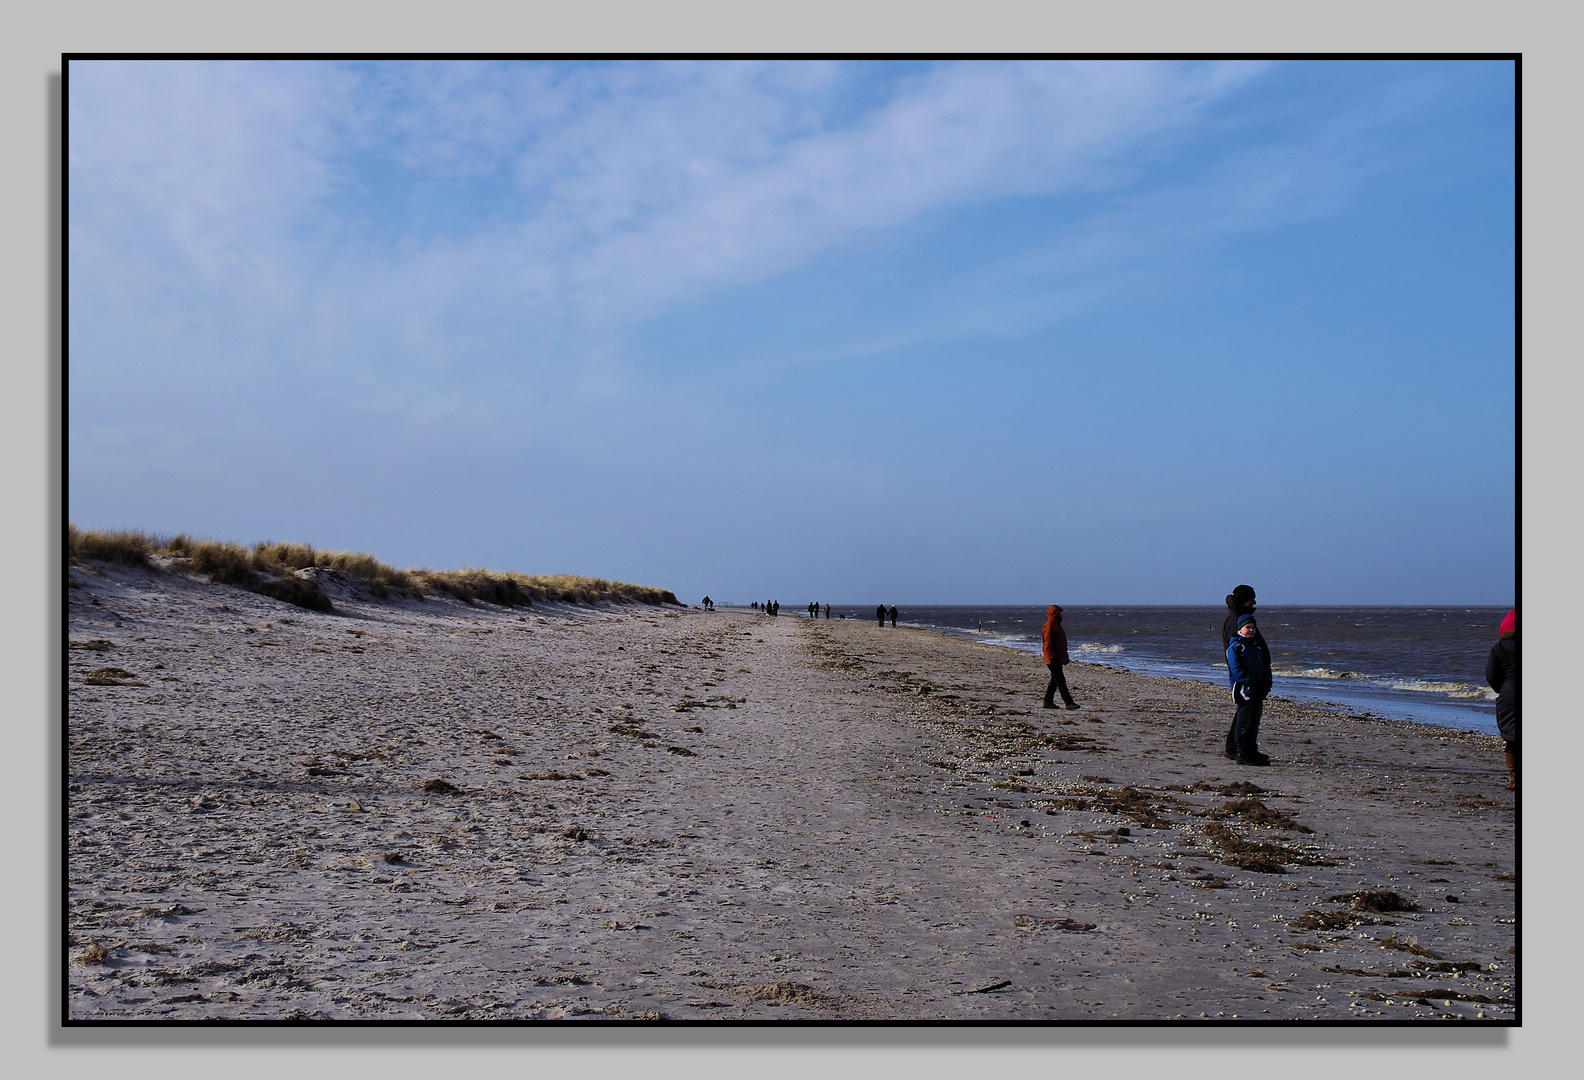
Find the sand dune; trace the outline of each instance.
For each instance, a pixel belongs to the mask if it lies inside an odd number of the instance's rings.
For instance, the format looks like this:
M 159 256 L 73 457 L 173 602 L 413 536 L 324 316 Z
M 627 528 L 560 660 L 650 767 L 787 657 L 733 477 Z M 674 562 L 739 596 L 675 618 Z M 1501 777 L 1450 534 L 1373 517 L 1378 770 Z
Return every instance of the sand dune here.
M 924 631 L 742 612 L 632 606 L 505 609 L 441 599 L 384 602 L 343 592 L 329 615 L 157 571 L 86 566 L 68 597 L 68 1018 L 631 1019 L 997 1020 L 1459 1018 L 1497 1023 L 1515 1018 L 1514 798 L 1502 789 L 1499 741 L 1480 735 L 1323 711 L 1272 700 L 1261 739 L 1275 765 L 1241 769 L 1219 754 L 1230 708 L 1219 689 L 1077 663 L 1068 671 L 1081 711 L 1041 711 L 1044 671 L 1033 658 Z

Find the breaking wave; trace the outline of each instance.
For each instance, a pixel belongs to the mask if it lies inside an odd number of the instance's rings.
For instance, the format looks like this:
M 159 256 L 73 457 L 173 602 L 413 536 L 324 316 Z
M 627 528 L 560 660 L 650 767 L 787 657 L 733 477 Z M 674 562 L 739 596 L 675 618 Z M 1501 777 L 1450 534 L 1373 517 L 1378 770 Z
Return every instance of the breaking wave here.
M 1299 667 L 1278 664 L 1273 666 L 1273 673 L 1282 676 L 1319 679 L 1358 680 L 1367 680 L 1368 676 L 1358 672 L 1331 669 L 1323 667 Z
M 1452 682 L 1434 682 L 1418 680 L 1407 680 L 1389 684 L 1394 690 L 1435 693 L 1455 698 L 1494 701 L 1498 699 L 1498 693 L 1486 686 Z
M 1322 666 L 1306 667 L 1278 664 L 1273 666 L 1273 673 L 1282 677 L 1324 680 L 1355 681 L 1364 684 L 1387 687 L 1398 691 L 1436 694 L 1456 699 L 1469 700 L 1496 701 L 1498 694 L 1485 686 L 1460 682 L 1372 677 L 1364 673 L 1327 668 Z

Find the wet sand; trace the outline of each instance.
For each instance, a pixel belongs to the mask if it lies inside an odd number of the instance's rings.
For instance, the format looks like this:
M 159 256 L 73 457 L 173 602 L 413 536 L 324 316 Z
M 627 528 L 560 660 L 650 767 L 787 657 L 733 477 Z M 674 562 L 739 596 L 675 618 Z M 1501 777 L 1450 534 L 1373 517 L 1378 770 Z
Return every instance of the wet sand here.
M 1037 658 L 928 631 L 731 610 L 469 606 L 449 600 L 380 601 L 331 587 L 338 611 L 324 615 L 230 588 L 139 569 L 77 567 L 68 610 L 68 1006 L 70 1018 L 781 1020 L 1425 1019 L 1507 1022 L 1516 1017 L 1514 807 L 1493 737 L 1269 701 L 1261 737 L 1271 768 L 1236 767 L 1220 754 L 1231 705 L 1220 688 L 1077 663 L 1067 669 L 1080 711 L 1039 709 L 1046 673 Z

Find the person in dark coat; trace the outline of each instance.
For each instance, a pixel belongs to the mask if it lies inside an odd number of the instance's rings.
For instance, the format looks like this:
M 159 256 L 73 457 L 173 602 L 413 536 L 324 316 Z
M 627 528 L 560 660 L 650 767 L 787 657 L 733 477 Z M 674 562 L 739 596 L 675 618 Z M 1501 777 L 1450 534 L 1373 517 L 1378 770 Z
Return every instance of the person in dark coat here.
M 1499 626 L 1499 639 L 1488 656 L 1485 668 L 1485 677 L 1490 687 L 1498 692 L 1497 721 L 1499 732 L 1505 743 L 1505 763 L 1510 777 L 1506 789 L 1516 791 L 1519 766 L 1519 688 L 1516 613 L 1514 609 L 1507 613 Z
M 1225 599 L 1227 611 L 1221 630 L 1221 650 L 1224 655 L 1235 633 L 1237 620 L 1244 615 L 1253 615 L 1256 607 L 1256 594 L 1254 589 L 1246 584 L 1239 584 Z M 1229 729 L 1225 743 L 1225 754 L 1230 760 L 1237 757 L 1234 729 Z M 1268 644 L 1256 626 L 1255 637 L 1269 659 L 1270 654 Z
M 1258 750 L 1258 735 L 1264 700 L 1273 685 L 1268 654 L 1260 640 L 1257 625 L 1253 615 L 1242 615 L 1237 620 L 1234 633 L 1226 652 L 1233 697 L 1237 707 L 1230 737 L 1235 753 L 1234 759 L 1238 764 L 1264 766 L 1271 760 Z
M 1223 652 L 1228 647 L 1235 632 L 1237 620 L 1244 615 L 1254 615 L 1256 607 L 1256 592 L 1250 585 L 1240 584 L 1224 599 L 1228 610 L 1223 622 L 1221 632 L 1222 648 Z M 1256 628 L 1256 637 L 1269 656 L 1268 644 Z
M 886 611 L 885 605 L 877 605 L 876 613 L 878 625 L 883 629 L 885 625 Z
M 890 625 L 895 629 L 898 616 L 898 611 L 895 605 L 889 606 L 889 608 L 887 613 L 890 621 Z
M 1042 628 L 1042 658 L 1050 670 L 1050 678 L 1045 692 L 1043 708 L 1056 708 L 1054 701 L 1055 694 L 1059 691 L 1067 709 L 1074 710 L 1080 707 L 1071 694 L 1064 675 L 1063 666 L 1070 662 L 1066 636 L 1061 623 L 1063 608 L 1053 604 L 1048 606 L 1046 620 Z

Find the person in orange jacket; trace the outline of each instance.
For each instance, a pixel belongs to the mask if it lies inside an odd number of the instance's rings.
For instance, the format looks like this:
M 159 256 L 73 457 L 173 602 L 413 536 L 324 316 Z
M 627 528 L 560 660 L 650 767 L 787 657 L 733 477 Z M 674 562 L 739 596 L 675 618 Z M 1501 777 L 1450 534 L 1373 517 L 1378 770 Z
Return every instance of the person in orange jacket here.
M 1067 709 L 1072 710 L 1080 708 L 1070 693 L 1063 671 L 1063 665 L 1071 662 L 1068 653 L 1066 636 L 1061 624 L 1062 608 L 1052 603 L 1047 610 L 1047 618 L 1041 631 L 1043 660 L 1050 669 L 1050 679 L 1045 692 L 1043 708 L 1056 708 L 1054 697 L 1058 689 Z

